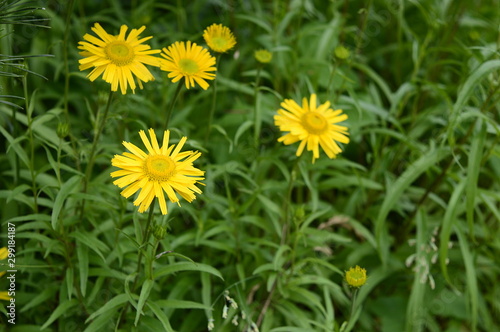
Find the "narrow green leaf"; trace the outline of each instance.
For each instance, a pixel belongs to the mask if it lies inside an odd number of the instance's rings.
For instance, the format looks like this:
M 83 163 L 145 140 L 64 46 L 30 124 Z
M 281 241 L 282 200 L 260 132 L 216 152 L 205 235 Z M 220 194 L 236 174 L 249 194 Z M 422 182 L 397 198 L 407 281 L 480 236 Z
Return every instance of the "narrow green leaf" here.
M 121 305 L 127 302 L 128 302 L 128 297 L 127 295 L 122 293 L 114 297 L 104 304 L 104 305 L 94 312 L 86 319 L 85 323 L 89 323 L 88 322 L 93 320 L 97 317 Z
M 154 285 L 154 281 L 150 279 L 146 279 L 143 284 L 142 286 L 140 295 L 138 303 L 136 310 L 137 310 L 134 324 L 136 327 L 139 322 L 140 316 L 143 315 L 142 309 L 144 306 Z
M 66 276 L 65 281 L 67 286 L 68 298 L 70 301 L 72 296 L 74 283 L 74 270 L 72 267 L 68 267 L 66 270 Z
M 35 307 L 40 304 L 51 298 L 54 298 L 57 291 L 58 291 L 58 287 L 56 287 L 50 286 L 52 287 L 47 287 L 45 288 L 38 294 L 34 297 L 25 305 L 21 308 L 20 313 L 22 313 L 30 309 Z
M 85 297 L 88 278 L 89 261 L 88 254 L 88 247 L 77 242 L 76 247 L 80 277 L 80 286 L 81 292 L 83 297 Z
M 248 120 L 247 120 L 240 125 L 237 130 L 234 137 L 234 145 L 237 146 L 238 144 L 238 142 L 242 134 L 250 128 L 252 127 L 253 123 L 252 121 Z
M 439 259 L 442 272 L 444 277 L 447 282 L 451 285 L 451 281 L 448 274 L 446 261 L 448 254 L 448 246 L 452 227 L 454 226 L 457 216 L 459 212 L 462 201 L 462 194 L 465 188 L 466 180 L 464 180 L 456 186 L 451 197 L 446 209 L 445 215 L 444 215 L 441 228 L 440 236 Z
M 323 28 L 323 32 L 319 40 L 317 49 L 314 50 L 316 60 L 330 61 L 330 54 L 335 43 L 339 36 L 342 25 L 342 15 L 335 15 L 333 19 Z
M 113 310 L 109 310 L 104 313 L 100 315 L 89 324 L 84 331 L 85 332 L 93 332 L 110 331 L 110 324 L 112 324 L 112 318 L 114 314 L 115 316 L 115 311 L 117 310 L 116 306 Z
M 106 252 L 110 251 L 106 244 L 101 241 L 97 239 L 96 235 L 86 232 L 78 231 L 70 234 L 69 236 L 74 238 L 92 250 L 101 257 L 104 263 L 106 260 L 102 252 Z
M 7 151 L 11 148 L 13 149 L 25 166 L 29 168 L 30 164 L 29 159 L 27 154 L 23 148 L 19 143 L 23 140 L 26 139 L 24 136 L 14 139 L 3 127 L 4 126 L 0 126 L 0 131 L 8 141 L 10 145 L 9 146 L 7 150 Z
M 61 211 L 65 201 L 71 193 L 79 190 L 79 186 L 76 185 L 80 181 L 81 177 L 77 175 L 72 177 L 62 185 L 60 190 L 58 193 L 54 202 L 54 206 L 52 211 L 51 222 L 53 229 L 57 230 L 58 225 L 59 221 L 59 215 Z
M 272 32 L 272 28 L 269 23 L 268 23 L 262 19 L 255 16 L 248 15 L 244 14 L 238 14 L 234 16 L 238 19 L 251 22 L 260 27 L 264 29 L 267 33 L 271 34 Z
M 353 62 L 352 65 L 355 68 L 363 72 L 373 80 L 380 88 L 385 95 L 387 99 L 387 100 L 391 101 L 393 99 L 393 95 L 391 90 L 387 83 L 384 81 L 382 77 L 369 67 L 357 62 Z
M 169 299 L 165 300 L 160 300 L 154 301 L 155 303 L 161 307 L 164 307 L 178 309 L 195 309 L 213 311 L 213 309 L 210 304 L 204 304 L 192 301 L 182 300 Z M 209 276 L 209 274 L 203 273 L 202 276 Z M 207 302 L 211 304 L 211 301 Z M 149 303 L 152 301 L 148 302 Z
M 472 331 L 477 331 L 478 319 L 478 298 L 479 292 L 477 280 L 477 275 L 473 255 L 469 247 L 468 241 L 458 225 L 454 228 L 457 235 L 465 267 L 466 283 L 467 287 L 466 288 L 469 299 L 470 304 L 469 308 L 470 312 Z
M 163 267 L 156 269 L 153 280 L 154 279 L 182 271 L 193 271 L 206 272 L 216 276 L 223 280 L 224 280 L 220 272 L 214 268 L 208 265 L 200 263 L 177 262 Z
M 70 309 L 78 304 L 78 302 L 75 298 L 71 300 L 65 301 L 58 305 L 56 309 L 53 311 L 48 320 L 44 323 L 40 329 L 41 330 L 43 330 L 49 326 L 62 315 L 68 311 Z
M 409 301 L 407 308 L 406 319 L 406 331 L 421 332 L 425 325 L 426 307 L 424 301 L 427 284 L 421 282 L 422 276 L 425 272 L 423 268 L 418 268 L 414 274 L 413 285 L 410 292 Z M 418 263 L 426 259 L 426 253 L 423 249 L 426 245 L 426 236 L 427 230 L 425 216 L 423 211 L 419 210 L 416 216 L 416 223 L 417 233 L 415 249 L 415 257 L 414 264 L 420 264 Z
M 170 324 L 169 320 L 167 316 L 163 311 L 161 308 L 161 306 L 154 302 L 148 300 L 147 305 L 152 311 L 162 324 L 165 331 L 168 332 L 172 332 L 174 331 Z
M 485 76 L 489 75 L 499 69 L 500 69 L 500 60 L 496 59 L 494 60 L 490 60 L 482 64 L 476 69 L 468 77 L 464 84 L 458 93 L 456 102 L 453 106 L 452 112 L 450 116 L 450 123 L 448 131 L 448 138 L 451 146 L 454 146 L 455 141 L 454 137 L 454 133 L 457 123 L 460 114 L 464 108 L 466 103 L 469 99 L 480 82 Z
M 205 309 L 205 314 L 208 320 L 209 319 L 210 319 L 212 314 L 211 313 L 210 306 L 212 302 L 212 299 L 211 295 L 212 291 L 211 282 L 211 278 L 210 274 L 206 273 L 202 273 L 201 276 L 202 292 L 201 292 L 203 304 L 204 307 L 209 307 Z
M 474 220 L 474 212 L 475 202 L 477 195 L 477 184 L 479 176 L 481 163 L 487 130 L 486 123 L 478 119 L 477 128 L 477 132 L 473 135 L 472 142 L 468 158 L 466 194 L 466 213 L 470 236 L 474 238 L 473 228 Z
M 388 252 L 390 243 L 386 231 L 387 231 L 385 225 L 387 216 L 392 209 L 401 198 L 401 196 L 420 175 L 449 154 L 449 149 L 445 148 L 432 148 L 427 153 L 422 156 L 405 170 L 397 180 L 387 189 L 387 193 L 377 216 L 375 223 L 375 234 L 380 257 L 383 262 L 386 263 L 388 258 Z

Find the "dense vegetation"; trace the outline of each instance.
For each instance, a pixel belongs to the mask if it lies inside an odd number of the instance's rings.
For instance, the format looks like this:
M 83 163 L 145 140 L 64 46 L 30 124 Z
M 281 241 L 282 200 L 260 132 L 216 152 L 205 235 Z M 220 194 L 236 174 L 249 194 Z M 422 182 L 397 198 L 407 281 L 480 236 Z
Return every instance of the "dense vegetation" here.
M 0 330 L 23 332 L 48 331 L 204 331 L 213 325 L 213 331 L 494 331 L 500 329 L 500 145 L 500 34 L 500 4 L 497 0 L 475 1 L 322 1 L 306 0 L 284 1 L 117 1 L 0 0 L 0 167 L 1 247 L 15 248 L 15 325 L 9 323 L 9 295 L 1 294 Z M 78 69 L 86 55 L 77 46 L 98 22 L 109 35 L 118 35 L 123 24 L 130 30 L 146 27 L 140 38 L 153 36 L 143 43 L 158 51 L 182 40 L 203 46 L 216 60 L 216 76 L 205 91 L 198 82 L 187 90 L 183 80 L 174 84 L 163 66 L 147 66 L 155 79 L 132 91 L 110 93 L 111 87 L 102 77 L 89 81 L 90 69 Z M 183 150 L 202 152 L 192 165 L 204 172 L 195 201 L 168 202 L 168 214 L 163 214 L 156 197 L 143 214 L 133 203 L 138 194 L 124 199 L 110 174 L 118 169 L 112 159 L 126 151 L 123 140 L 147 151 L 138 133 L 152 128 L 161 143 L 164 129 L 170 129 L 170 144 L 178 144 L 187 136 Z M 295 156 L 300 142 L 287 145 L 277 141 L 283 134 L 274 119 L 286 98 L 298 103 L 316 93 L 319 105 L 329 101 L 333 110 L 340 109 L 349 117 L 340 124 L 348 128 L 349 143 L 331 160 L 321 147 L 319 157 L 312 163 L 312 152 L 305 149 L 300 157 Z M 205 29 L 215 23 L 230 28 L 236 39 L 235 46 L 223 53 L 213 52 L 202 35 Z M 348 286 L 344 272 L 357 265 L 367 270 L 367 282 L 359 288 Z M 255 51 L 265 49 L 273 54 L 269 63 L 256 61 Z M 9 272 L 0 278 L 0 292 L 10 288 Z M 13 270 L 7 258 L 0 262 L 0 271 Z

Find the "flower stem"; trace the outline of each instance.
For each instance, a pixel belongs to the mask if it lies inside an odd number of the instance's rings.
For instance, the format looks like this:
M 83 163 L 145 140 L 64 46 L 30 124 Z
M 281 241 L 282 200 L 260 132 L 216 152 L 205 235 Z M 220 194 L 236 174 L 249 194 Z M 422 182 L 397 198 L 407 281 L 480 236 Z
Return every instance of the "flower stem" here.
M 357 287 L 354 291 L 352 298 L 351 310 L 350 319 L 352 319 L 355 313 L 355 305 L 358 292 L 358 288 Z
M 133 285 L 131 289 L 132 292 L 135 292 L 140 276 L 142 264 L 142 260 L 144 255 L 144 250 L 147 250 L 147 246 L 149 241 L 151 225 L 154 213 L 155 203 L 154 199 L 149 208 L 148 218 L 147 220 L 145 229 L 143 231 L 143 236 L 142 243 L 139 248 L 137 264 L 136 274 Z M 120 312 L 115 328 L 115 331 L 118 331 L 118 328 L 124 319 L 124 316 L 128 309 L 131 302 L 126 302 L 126 303 Z M 150 277 L 152 276 L 152 268 L 151 265 L 149 269 Z M 150 263 L 152 266 L 152 259 Z
M 83 193 L 87 193 L 89 183 L 95 160 L 95 156 L 99 139 L 102 132 L 104 128 L 109 111 L 111 103 L 113 96 L 113 91 L 110 92 L 105 108 L 104 113 L 101 118 L 99 116 L 100 112 L 98 112 L 96 121 L 98 121 L 97 130 L 95 133 L 85 172 L 85 175 L 83 185 Z M 85 206 L 85 200 L 83 200 L 80 209 L 80 220 L 82 220 Z
M 89 156 L 88 163 L 86 169 L 84 183 L 84 192 L 86 192 L 95 160 L 95 156 L 97 148 L 98 143 L 102 132 L 104 128 L 109 111 L 111 103 L 113 96 L 113 91 L 110 92 L 104 112 L 98 124 L 97 130 L 95 133 L 94 138 Z M 99 119 L 99 112 L 98 114 L 98 121 Z
M 165 130 L 167 130 L 169 126 L 171 116 L 177 99 L 180 94 L 181 88 L 182 88 L 182 84 L 180 83 L 178 83 L 176 90 L 175 90 L 173 98 L 168 110 L 167 111 L 166 119 L 165 124 Z
M 214 80 L 214 81 L 212 93 L 212 100 L 211 105 L 208 122 L 208 125 L 205 138 L 205 146 L 207 143 L 210 135 L 213 119 L 213 118 L 215 111 L 216 100 L 217 92 L 217 79 Z M 216 57 L 216 63 L 215 65 L 217 74 L 220 57 L 219 53 Z
M 154 199 L 149 208 L 148 218 L 147 220 L 146 227 L 143 232 L 143 238 L 138 255 L 137 273 L 134 282 L 132 289 L 134 292 L 139 278 L 141 270 L 141 265 L 144 254 L 143 255 L 144 251 L 147 251 L 147 247 L 149 240 L 152 220 L 153 218 L 155 205 L 155 201 Z
M 259 144 L 260 131 L 261 127 L 261 122 L 259 110 L 259 97 L 258 99 L 259 94 L 259 90 L 260 76 L 262 68 L 260 64 L 257 70 L 257 71 L 254 89 L 254 104 L 255 102 L 254 109 L 254 142 L 256 147 L 258 148 Z

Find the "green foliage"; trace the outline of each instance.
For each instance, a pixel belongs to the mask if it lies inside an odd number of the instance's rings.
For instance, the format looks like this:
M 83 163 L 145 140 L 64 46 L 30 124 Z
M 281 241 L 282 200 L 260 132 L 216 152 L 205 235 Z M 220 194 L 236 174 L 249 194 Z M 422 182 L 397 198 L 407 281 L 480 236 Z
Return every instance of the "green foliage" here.
M 1 299 L 0 330 L 18 331 L 204 331 L 212 323 L 215 331 L 330 331 L 495 331 L 500 325 L 500 297 L 498 257 L 500 253 L 500 70 L 498 18 L 500 13 L 497 1 L 468 2 L 464 1 L 210 1 L 10 1 L 0 0 L 0 165 L 1 247 L 7 246 L 15 224 L 16 325 L 9 324 L 7 302 Z M 160 137 L 177 87 L 159 67 L 151 70 L 156 79 L 134 93 L 108 95 L 110 86 L 100 78 L 91 83 L 86 76 L 91 70 L 80 72 L 78 43 L 97 21 L 111 34 L 117 34 L 122 23 L 134 29 L 145 25 L 151 48 L 160 49 L 178 41 L 190 40 L 204 46 L 202 31 L 212 23 L 222 23 L 233 31 L 237 40 L 236 48 L 218 57 L 217 76 L 208 89 L 180 89 L 169 124 L 172 143 L 187 135 L 186 149 L 203 152 L 194 165 L 206 172 L 202 192 L 193 203 L 168 204 L 168 215 L 162 216 L 156 203 L 151 213 L 139 214 L 132 198 L 124 199 L 110 177 L 112 157 L 125 151 L 123 140 L 141 146 L 138 131 L 153 128 Z M 286 146 L 276 141 L 281 134 L 272 119 L 284 98 L 299 101 L 313 93 L 347 114 L 350 141 L 335 160 L 324 154 L 312 165 L 310 151 L 298 159 L 295 155 L 297 145 Z M 343 273 L 355 264 L 367 269 L 368 282 L 357 290 L 347 287 Z M 270 64 L 255 61 L 254 50 L 266 49 L 274 53 Z M 0 292 L 9 287 L 8 279 L 0 277 Z M 0 261 L 0 271 L 10 270 L 7 259 Z M 216 90 L 213 121 L 209 118 Z

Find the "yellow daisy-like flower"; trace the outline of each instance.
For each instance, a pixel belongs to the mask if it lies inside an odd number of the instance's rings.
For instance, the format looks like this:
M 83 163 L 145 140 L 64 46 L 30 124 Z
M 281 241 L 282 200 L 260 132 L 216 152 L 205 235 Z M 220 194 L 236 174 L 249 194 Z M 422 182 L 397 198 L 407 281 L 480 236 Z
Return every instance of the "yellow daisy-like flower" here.
M 345 279 L 348 284 L 353 287 L 359 288 L 365 284 L 367 280 L 367 276 L 366 271 L 364 268 L 359 268 L 361 267 L 357 266 L 354 268 L 350 268 L 345 274 Z
M 80 41 L 78 48 L 83 51 L 79 53 L 85 58 L 79 60 L 81 71 L 94 67 L 87 77 L 93 81 L 103 74 L 102 78 L 107 82 L 111 84 L 111 91 L 117 91 L 119 86 L 122 94 L 126 94 L 129 85 L 133 93 L 135 93 L 136 84 L 134 78 L 136 76 L 138 85 L 142 89 L 142 82 L 154 81 L 154 77 L 146 67 L 145 64 L 158 67 L 160 66 L 159 58 L 151 55 L 162 52 L 159 50 L 152 50 L 150 46 L 143 43 L 153 37 L 145 37 L 139 40 L 139 35 L 147 28 L 143 26 L 139 29 L 132 29 L 126 38 L 126 33 L 128 29 L 127 25 L 122 25 L 120 29 L 120 33 L 116 36 L 108 34 L 97 22 L 91 29 L 99 38 L 86 33 L 83 38 L 86 41 Z
M 272 53 L 267 50 L 263 49 L 262 49 L 254 52 L 254 56 L 258 62 L 259 61 L 261 63 L 269 63 L 272 59 Z
M 214 51 L 220 53 L 226 52 L 235 46 L 236 40 L 233 34 L 230 29 L 226 27 L 221 24 L 213 24 L 204 30 L 203 37 L 208 46 Z
M 167 206 L 164 193 L 166 193 L 169 200 L 180 205 L 177 193 L 190 203 L 196 198 L 194 193 L 200 194 L 201 190 L 197 186 L 203 178 L 204 172 L 194 167 L 193 162 L 200 157 L 201 153 L 197 151 L 188 151 L 180 152 L 187 139 L 183 136 L 177 145 L 169 145 L 170 130 L 164 132 L 162 147 L 160 147 L 153 129 L 149 129 L 150 141 L 143 130 L 138 132 L 146 148 L 148 153 L 145 152 L 132 143 L 123 141 L 123 145 L 131 152 L 125 152 L 121 155 L 115 155 L 112 161 L 112 165 L 121 169 L 111 173 L 111 177 L 121 177 L 112 183 L 121 188 L 127 187 L 121 192 L 122 196 L 128 198 L 140 189 L 140 192 L 134 202 L 134 206 L 139 206 L 138 211 L 142 213 L 147 210 L 155 197 L 157 196 L 162 214 L 167 214 Z
M 346 114 L 342 114 L 342 110 L 332 110 L 328 101 L 318 107 L 316 94 L 312 94 L 308 103 L 307 98 L 303 98 L 302 108 L 293 100 L 289 99 L 284 100 L 281 104 L 282 109 L 277 110 L 278 114 L 274 116 L 275 124 L 282 132 L 289 132 L 277 140 L 287 145 L 301 141 L 296 153 L 297 156 L 300 156 L 307 144 L 307 150 L 313 152 L 312 163 L 319 157 L 319 147 L 320 145 L 329 158 L 334 158 L 342 151 L 336 142 L 349 143 L 347 128 L 336 124 L 349 118 Z
M 176 42 L 167 48 L 163 48 L 163 53 L 160 54 L 166 59 L 161 59 L 161 70 L 169 72 L 168 77 L 172 78 L 172 82 L 175 83 L 184 78 L 186 86 L 188 89 L 196 83 L 205 90 L 210 86 L 205 80 L 211 80 L 215 79 L 215 73 L 209 73 L 216 71 L 215 65 L 216 61 L 214 57 L 204 48 L 194 43 L 188 42 Z

